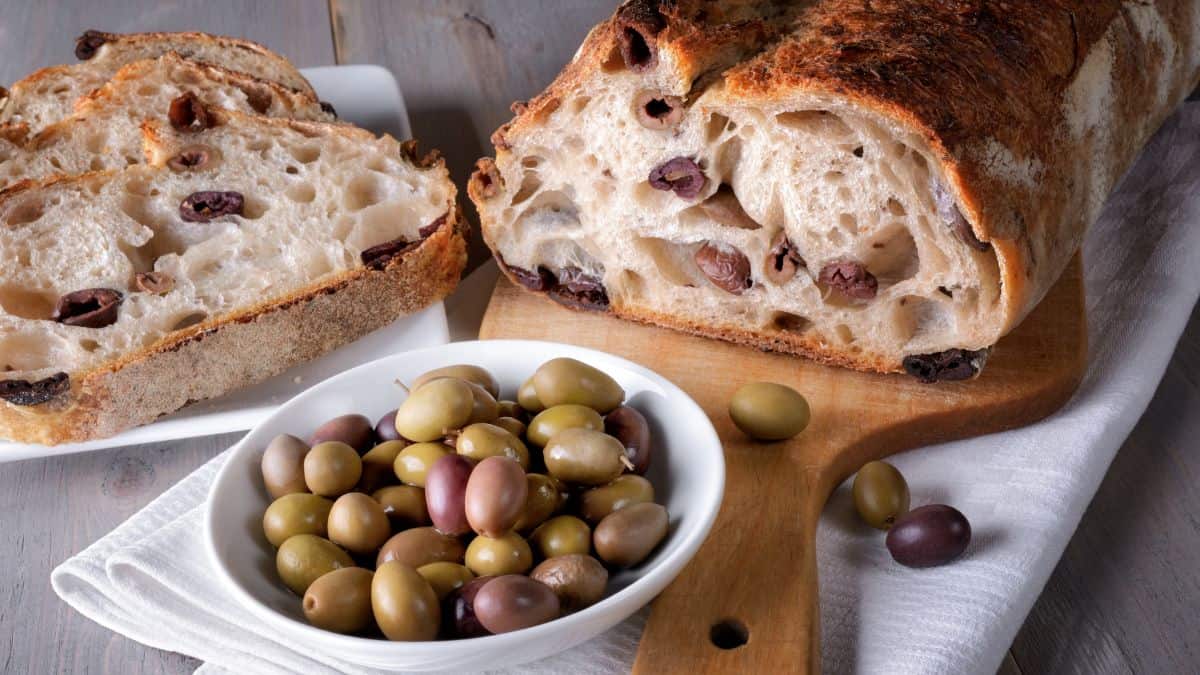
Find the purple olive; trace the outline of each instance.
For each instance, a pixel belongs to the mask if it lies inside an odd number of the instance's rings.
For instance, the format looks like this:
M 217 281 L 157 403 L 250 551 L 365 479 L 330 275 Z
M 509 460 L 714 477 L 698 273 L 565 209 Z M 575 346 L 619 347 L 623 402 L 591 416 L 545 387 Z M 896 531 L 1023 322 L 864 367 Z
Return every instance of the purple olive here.
M 512 529 L 523 512 L 528 494 L 528 487 L 524 471 L 518 461 L 502 456 L 492 456 L 482 460 L 470 475 L 465 492 L 465 504 L 466 518 L 477 533 L 494 538 L 499 537 Z
M 458 639 L 478 637 L 491 634 L 479 623 L 474 610 L 474 603 L 476 596 L 486 583 L 497 577 L 491 576 L 483 576 L 471 580 L 459 588 L 450 592 L 443 601 L 442 614 L 443 621 L 442 634 L 445 638 Z
M 369 450 L 374 441 L 374 432 L 370 421 L 364 416 L 356 414 L 350 414 L 333 418 L 319 426 L 313 433 L 309 440 L 310 446 L 314 446 L 322 442 L 331 441 L 338 441 L 346 444 L 356 449 L 360 454 Z
M 558 597 L 548 586 L 526 576 L 518 574 L 510 574 L 494 578 L 475 595 L 473 606 L 477 619 L 484 628 L 493 633 L 509 632 L 541 624 L 556 618 L 560 615 L 560 605 Z
M 374 428 L 374 432 L 379 442 L 385 442 L 395 440 L 402 440 L 402 438 L 395 428 L 395 422 L 396 410 L 392 410 L 379 419 Z
M 474 468 L 474 464 L 464 456 L 455 454 L 448 454 L 437 459 L 429 469 L 426 477 L 425 488 L 426 505 L 434 527 L 443 533 L 456 536 L 468 533 L 471 529 L 466 512 L 466 495 L 468 480 Z
M 632 464 L 634 473 L 641 475 L 647 471 L 651 457 L 651 439 L 649 426 L 645 417 L 635 408 L 623 405 L 610 412 L 604 419 L 605 433 L 617 438 L 625 448 L 625 454 Z
M 931 567 L 945 564 L 962 555 L 971 540 L 971 530 L 969 522 L 961 512 L 951 506 L 936 504 L 913 509 L 898 519 L 887 534 L 886 545 L 893 558 L 900 564 L 910 567 Z

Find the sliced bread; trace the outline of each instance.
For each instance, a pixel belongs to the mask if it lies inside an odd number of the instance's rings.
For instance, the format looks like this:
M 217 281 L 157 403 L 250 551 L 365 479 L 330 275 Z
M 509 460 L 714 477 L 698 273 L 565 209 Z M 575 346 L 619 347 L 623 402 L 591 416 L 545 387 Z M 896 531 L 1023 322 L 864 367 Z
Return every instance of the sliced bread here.
M 107 436 L 202 400 L 263 379 L 340 346 L 443 297 L 455 286 L 465 263 L 465 230 L 455 200 L 456 191 L 441 161 L 417 161 L 410 146 L 345 125 L 276 119 L 206 108 L 203 123 L 178 129 L 158 119 L 145 123 L 148 165 L 40 182 L 23 182 L 0 193 L 0 372 L 0 437 L 52 445 Z

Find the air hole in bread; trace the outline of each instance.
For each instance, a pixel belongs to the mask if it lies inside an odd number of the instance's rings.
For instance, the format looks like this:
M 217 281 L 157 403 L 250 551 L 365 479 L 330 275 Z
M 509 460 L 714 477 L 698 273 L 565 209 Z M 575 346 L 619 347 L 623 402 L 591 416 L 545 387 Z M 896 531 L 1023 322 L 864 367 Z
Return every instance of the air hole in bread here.
M 857 235 L 859 231 L 858 220 L 854 214 L 848 213 L 841 213 L 838 217 L 838 228 L 843 232 L 853 237 Z
M 952 328 L 946 324 L 952 320 L 945 305 L 941 302 L 916 295 L 908 295 L 900 298 L 894 305 L 892 325 L 897 339 L 906 344 L 934 335 L 942 334 Z
M 313 186 L 309 183 L 298 183 L 288 188 L 285 194 L 291 200 L 298 203 L 310 203 L 316 198 L 316 192 Z
M 820 110 L 806 110 L 776 114 L 775 119 L 779 125 L 804 133 L 828 138 L 849 136 L 853 133 L 849 126 L 838 116 L 828 111 Z
M 251 138 L 246 145 L 247 152 L 262 154 L 265 157 L 266 152 L 272 147 L 272 141 L 268 138 Z M 297 153 L 297 149 L 291 148 L 294 157 Z
M 261 115 L 266 113 L 270 110 L 273 100 L 273 96 L 269 88 L 261 85 L 258 86 L 247 85 L 239 87 L 245 96 L 248 104 L 255 112 Z
M 261 218 L 270 208 L 269 204 L 265 200 L 261 200 L 255 197 L 247 195 L 245 197 L 243 209 L 242 218 L 248 220 L 256 220 Z
M 26 319 L 41 320 L 48 319 L 53 311 L 57 300 L 56 294 L 51 291 L 44 291 L 33 289 L 27 289 L 20 286 L 5 286 L 0 288 L 0 307 L 8 315 Z
M 898 217 L 903 217 L 907 215 L 907 212 L 903 204 L 894 197 L 889 197 L 886 203 L 886 209 L 891 214 Z
M 543 158 L 537 155 L 531 155 L 521 159 L 521 166 L 528 168 L 536 168 L 543 162 Z
M 712 113 L 707 122 L 705 129 L 705 140 L 710 143 L 716 141 L 727 129 L 731 123 L 729 118 L 718 113 Z
M 697 219 L 713 222 L 722 226 L 750 230 L 758 230 L 762 226 L 747 214 L 731 186 L 723 183 L 713 194 L 700 204 L 687 208 L 680 216 L 681 224 L 685 225 L 690 221 Z
M 154 84 L 148 83 L 140 86 L 136 91 L 136 95 L 141 97 L 148 98 L 154 97 L 161 91 L 160 87 Z
M 851 151 L 854 156 L 859 158 L 863 158 L 865 153 L 863 145 L 858 145 Z
M 206 312 L 198 311 L 188 313 L 176 320 L 170 329 L 172 331 L 181 330 L 201 323 L 207 319 L 208 315 Z
M 78 343 L 81 348 L 86 352 L 91 353 L 99 349 L 100 345 L 96 340 L 90 339 L 81 339 Z
M 668 282 L 676 286 L 687 287 L 702 287 L 709 283 L 697 267 L 694 260 L 696 252 L 702 245 L 701 243 L 680 243 L 652 237 L 638 237 L 634 243 L 635 247 L 652 260 L 656 271 Z
M 845 324 L 838 324 L 835 328 L 835 335 L 843 344 L 850 344 L 856 341 L 856 337 L 851 328 Z
M 144 195 L 128 194 L 121 197 L 119 206 L 123 213 L 135 221 L 157 232 L 164 224 L 162 217 L 151 207 L 152 203 Z
M 807 331 L 812 328 L 813 324 L 811 320 L 799 315 L 787 312 L 780 311 L 775 313 L 771 321 L 771 326 L 776 329 L 784 332 L 800 334 Z
M 364 174 L 354 177 L 346 187 L 343 202 L 346 208 L 352 212 L 359 211 L 385 200 L 386 194 L 386 189 L 379 177 L 374 174 Z
M 541 178 L 535 172 L 527 171 L 524 175 L 521 183 L 517 192 L 512 199 L 511 204 L 516 205 L 524 202 L 534 195 L 542 186 Z
M 845 174 L 841 171 L 828 171 L 824 174 L 823 179 L 824 181 L 836 183 L 843 181 L 845 178 Z
M 40 219 L 44 214 L 44 207 L 40 202 L 32 200 L 28 200 L 18 204 L 9 211 L 6 217 L 8 224 L 14 227 L 34 222 Z
M 906 227 L 898 226 L 874 243 L 864 261 L 867 268 L 877 279 L 882 288 L 916 276 L 920 266 L 918 251 L 913 237 Z
M 5 371 L 35 371 L 55 365 L 53 355 L 56 348 L 60 346 L 61 342 L 57 336 L 41 334 L 34 335 L 17 333 L 12 333 L 0 339 L 0 363 Z
M 299 168 L 293 165 L 286 166 L 285 172 L 291 175 L 295 175 L 299 173 Z
M 321 157 L 321 146 L 315 145 L 295 145 L 289 146 L 289 151 L 296 160 L 303 164 L 308 164 L 314 162 Z
M 644 294 L 647 288 L 647 284 L 645 278 L 634 270 L 624 269 L 617 276 L 616 281 L 609 289 L 610 295 L 626 295 L 632 297 L 637 297 Z
M 624 60 L 619 48 L 614 45 L 601 65 L 602 70 L 607 73 L 612 73 L 620 71 L 625 68 Z
M 589 104 L 592 98 L 585 96 L 581 97 L 577 97 L 571 100 L 570 110 L 573 114 L 577 115 L 583 112 Z

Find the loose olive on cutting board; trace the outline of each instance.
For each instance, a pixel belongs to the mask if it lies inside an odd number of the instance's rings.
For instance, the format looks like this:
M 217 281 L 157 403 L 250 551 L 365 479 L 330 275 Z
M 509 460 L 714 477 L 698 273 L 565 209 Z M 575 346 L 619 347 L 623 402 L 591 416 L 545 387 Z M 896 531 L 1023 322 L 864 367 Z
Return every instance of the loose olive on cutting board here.
M 552 436 L 561 431 L 570 428 L 583 428 L 599 431 L 604 431 L 604 422 L 602 417 L 593 409 L 586 406 L 575 404 L 564 404 L 545 409 L 539 413 L 530 421 L 527 431 L 527 435 L 530 442 L 539 447 L 544 447 Z
M 625 449 L 618 440 L 601 432 L 583 428 L 569 428 L 555 434 L 549 441 L 544 449 L 543 456 L 547 469 L 552 476 L 566 482 L 587 485 L 600 485 L 613 481 L 625 468 Z
M 541 624 L 558 617 L 560 610 L 558 598 L 549 587 L 531 578 L 516 573 L 496 577 L 483 586 L 475 596 L 473 606 L 475 614 L 480 624 L 491 633 L 504 633 Z
M 397 561 L 415 569 L 430 563 L 443 561 L 450 562 L 462 562 L 465 550 L 463 544 L 458 538 L 441 533 L 432 527 L 417 527 L 399 532 L 386 541 L 380 549 L 376 561 L 377 568 L 388 561 Z
M 327 523 L 329 514 L 333 504 L 331 500 L 309 493 L 294 493 L 285 495 L 275 500 L 265 511 L 263 519 L 263 530 L 268 541 L 277 548 L 290 537 L 300 534 L 309 534 L 325 537 L 327 533 Z
M 391 561 L 378 566 L 371 584 L 371 604 L 376 623 L 387 638 L 396 641 L 423 641 L 435 639 L 441 620 L 440 606 L 438 598 L 431 586 L 415 569 L 400 562 Z
M 376 552 L 391 536 L 391 523 L 382 505 L 371 497 L 363 493 L 353 492 L 341 496 L 333 504 L 328 517 L 328 538 L 334 543 L 354 554 L 367 554 Z
M 269 494 L 275 499 L 293 493 L 304 493 L 310 491 L 304 479 L 304 459 L 311 447 L 295 436 L 282 433 L 270 442 L 264 452 L 261 462 L 261 469 L 265 486 Z
M 345 551 L 327 539 L 309 534 L 300 534 L 291 537 L 284 541 L 276 553 L 276 569 L 279 577 L 288 588 L 298 595 L 303 596 L 311 584 L 321 576 L 337 569 L 355 566 L 352 560 Z
M 396 477 L 403 483 L 419 487 L 425 487 L 428 472 L 438 460 L 452 453 L 452 449 L 442 443 L 432 442 L 420 442 L 408 446 L 399 452 L 393 464 Z
M 450 593 L 476 577 L 466 566 L 458 563 L 444 562 L 435 562 L 417 568 L 417 572 L 429 583 L 440 600 L 445 598 Z
M 607 413 L 621 404 L 625 397 L 624 391 L 612 377 L 590 365 L 574 359 L 565 357 L 550 360 L 539 367 L 532 376 L 534 391 L 539 402 L 546 407 L 572 403 L 587 406 L 601 413 Z
M 669 521 L 666 509 L 658 504 L 649 502 L 628 506 L 605 517 L 596 527 L 593 534 L 593 542 L 597 553 L 603 561 L 612 565 L 625 567 L 639 564 L 653 551 L 666 535 Z
M 532 567 L 532 551 L 526 540 L 516 533 L 511 532 L 496 538 L 481 535 L 474 538 L 467 547 L 465 554 L 465 564 L 476 575 L 483 576 L 513 574 L 523 574 Z
M 435 379 L 448 377 L 455 378 L 479 385 L 494 398 L 499 398 L 499 385 L 493 374 L 486 369 L 479 366 L 468 364 L 456 364 L 435 369 L 418 376 L 410 385 L 413 390 Z
M 496 456 L 508 457 L 517 461 L 523 469 L 527 469 L 530 461 L 529 451 L 523 442 L 505 429 L 490 423 L 476 423 L 464 428 L 456 439 L 456 449 L 459 454 L 476 461 Z
M 309 440 L 309 444 L 314 446 L 323 442 L 334 441 L 345 443 L 360 452 L 364 452 L 370 447 L 374 440 L 374 429 L 369 419 L 362 415 L 356 414 L 349 414 L 336 417 L 322 424 L 314 431 Z
M 374 622 L 371 604 L 371 589 L 373 574 L 370 570 L 357 567 L 345 567 L 323 574 L 310 584 L 304 595 L 302 606 L 304 614 L 309 623 L 319 628 L 339 633 L 350 634 L 363 631 Z
M 628 474 L 619 476 L 610 483 L 584 491 L 579 498 L 579 508 L 581 516 L 590 523 L 595 524 L 613 512 L 630 505 L 647 502 L 653 502 L 655 496 L 653 486 L 650 481 L 639 475 Z
M 561 515 L 548 520 L 536 528 L 530 536 L 530 541 L 544 559 L 573 554 L 587 554 L 591 549 L 591 528 L 582 520 L 572 515 Z
M 865 465 L 859 470 L 854 479 L 852 489 L 853 498 L 856 509 L 863 520 L 876 529 L 889 530 L 898 518 L 908 511 L 910 503 L 910 495 L 907 483 L 901 473 L 891 464 L 881 461 L 873 461 Z
M 404 438 L 417 442 L 426 442 L 441 439 L 450 432 L 464 426 L 470 418 L 475 406 L 475 394 L 466 381 L 452 378 L 439 378 L 431 381 L 413 390 L 397 410 L 395 418 L 396 431 Z
M 509 457 L 494 456 L 483 459 L 473 470 L 466 485 L 464 498 L 466 519 L 476 533 L 490 537 L 498 537 L 511 530 L 523 512 L 528 494 L 526 475 L 519 463 Z
M 382 487 L 371 494 L 381 505 L 396 529 L 427 525 L 432 523 L 427 509 L 425 491 L 419 487 L 404 485 Z
M 756 382 L 741 387 L 733 396 L 729 405 L 729 414 L 736 426 L 753 439 L 765 441 L 785 440 L 794 437 L 806 428 L 810 419 L 810 410 L 807 400 L 793 389 L 781 384 L 765 382 Z
M 467 515 L 466 492 L 469 479 L 475 468 L 471 460 L 457 454 L 447 454 L 439 459 L 432 466 L 426 478 L 425 496 L 428 513 L 436 529 L 443 533 L 456 536 L 466 534 L 472 530 Z
M 568 554 L 547 559 L 534 568 L 529 577 L 549 587 L 559 599 L 561 610 L 564 614 L 574 612 L 596 603 L 602 598 L 608 581 L 608 572 L 600 562 L 588 555 Z
M 890 553 L 897 562 L 908 567 L 928 567 L 946 564 L 961 555 L 970 543 L 971 529 L 969 522 L 961 512 L 949 505 L 933 504 L 913 509 L 899 518 L 888 532 L 885 542 Z
M 326 441 L 313 446 L 304 458 L 304 473 L 305 481 L 310 491 L 316 494 L 329 497 L 339 496 L 353 489 L 361 477 L 362 471 L 362 461 L 357 451 L 347 444 L 337 441 Z
M 604 417 L 604 432 L 619 440 L 625 448 L 626 454 L 632 465 L 632 471 L 637 474 L 644 474 L 649 466 L 651 455 L 651 437 L 648 421 L 638 410 L 629 406 L 623 405 L 614 409 Z

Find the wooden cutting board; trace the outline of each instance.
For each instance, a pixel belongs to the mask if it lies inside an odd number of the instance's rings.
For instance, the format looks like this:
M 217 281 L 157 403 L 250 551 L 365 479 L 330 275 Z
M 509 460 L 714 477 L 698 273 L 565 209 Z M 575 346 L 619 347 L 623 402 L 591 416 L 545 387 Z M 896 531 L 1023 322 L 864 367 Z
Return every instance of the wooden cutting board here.
M 1024 426 L 1050 414 L 1066 402 L 1080 381 L 1086 363 L 1086 331 L 1080 261 L 1077 257 L 1043 302 L 1020 327 L 997 345 L 982 376 L 971 382 L 924 385 L 904 375 L 874 375 L 826 367 L 804 360 L 618 320 L 604 315 L 567 310 L 543 298 L 521 291 L 502 278 L 496 286 L 479 337 L 545 339 L 600 349 L 642 364 L 676 382 L 706 410 L 724 444 L 728 479 L 722 509 L 706 542 L 678 579 L 655 600 L 634 668 L 634 673 L 762 673 L 819 672 L 820 664 L 815 536 L 819 515 L 832 490 L 863 464 L 911 448 Z M 735 428 L 726 411 L 731 395 L 744 383 L 761 380 L 786 383 L 806 395 L 812 407 L 812 423 L 792 441 L 768 444 L 752 442 Z

